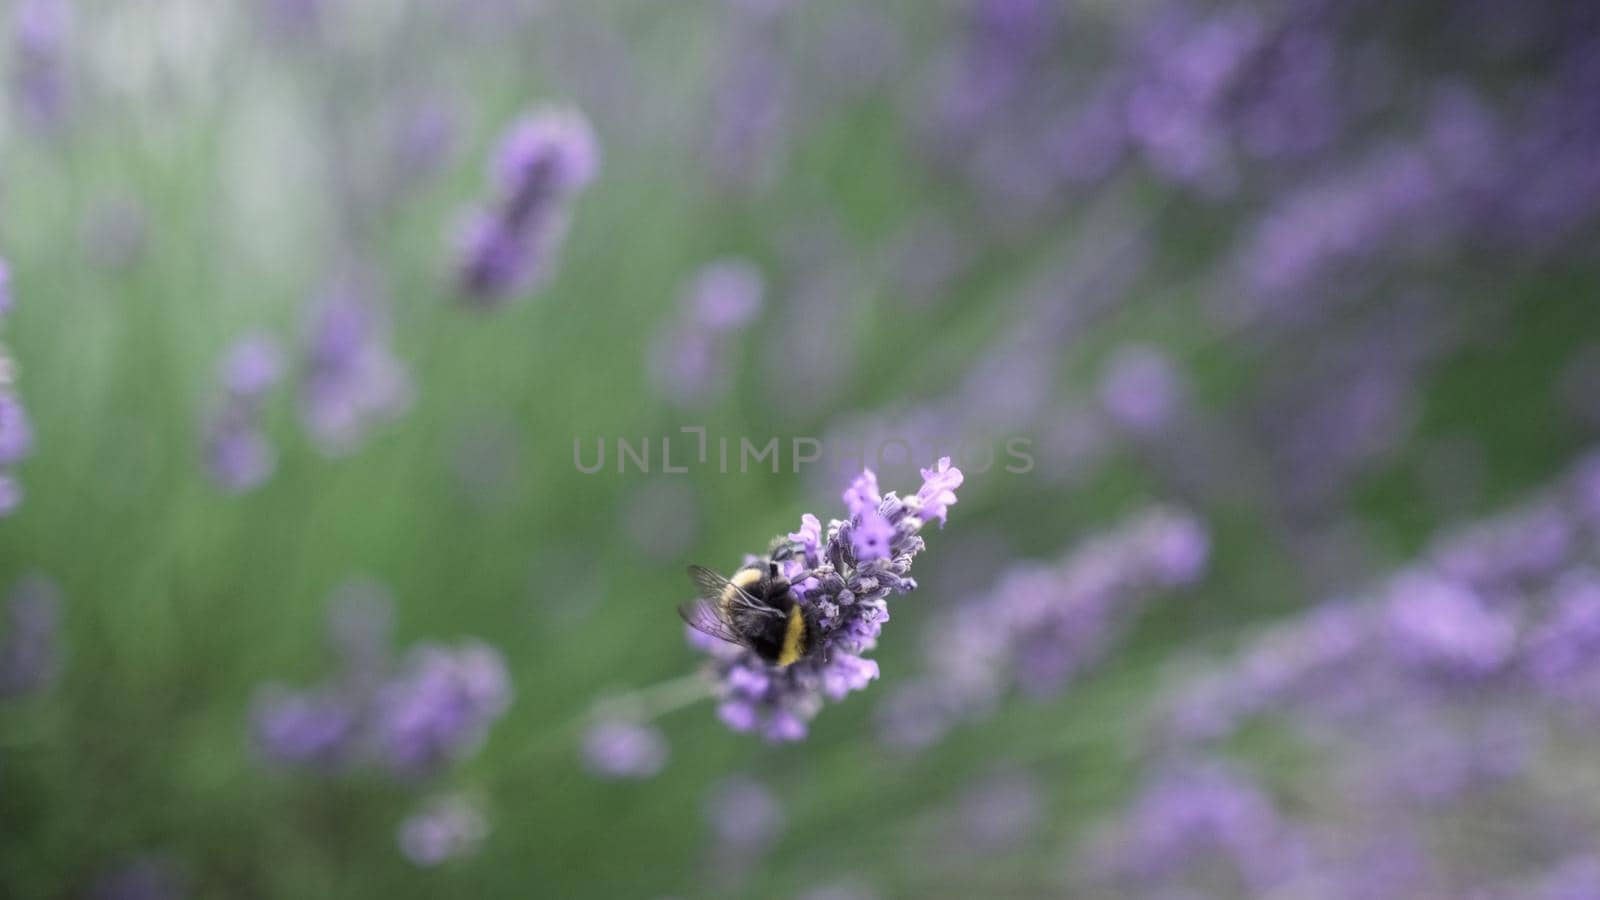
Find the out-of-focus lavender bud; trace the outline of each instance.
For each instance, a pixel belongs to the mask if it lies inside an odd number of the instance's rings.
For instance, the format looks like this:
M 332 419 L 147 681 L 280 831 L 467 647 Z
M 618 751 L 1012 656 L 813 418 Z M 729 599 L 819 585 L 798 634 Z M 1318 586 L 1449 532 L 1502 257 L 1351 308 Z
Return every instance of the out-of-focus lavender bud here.
M 276 466 L 277 451 L 263 432 L 260 419 L 265 398 L 282 378 L 284 363 L 281 349 L 275 340 L 264 334 L 257 333 L 240 338 L 231 347 L 221 366 L 220 379 L 224 393 L 216 409 L 210 414 L 205 427 L 203 441 L 204 460 L 209 473 L 218 486 L 230 492 L 241 493 L 259 486 L 270 477 Z
M 35 126 L 48 130 L 60 125 L 67 113 L 68 93 L 67 45 L 72 24 L 71 10 L 66 0 L 19 0 L 13 11 L 14 86 L 25 117 Z
M 432 176 L 450 161 L 456 150 L 459 126 L 456 110 L 440 97 L 425 97 L 417 102 L 403 114 L 396 129 L 394 149 L 398 179 L 406 183 L 417 182 Z
M 1148 437 L 1160 433 L 1172 422 L 1184 401 L 1183 379 L 1168 357 L 1157 348 L 1146 346 L 1130 346 L 1120 349 L 1107 365 L 1099 385 L 1099 401 L 1111 419 L 1127 432 L 1137 437 Z
M 1162 884 L 1204 883 L 1224 894 L 1259 895 L 1287 882 L 1304 863 L 1304 850 L 1294 829 L 1281 817 L 1270 797 L 1241 773 L 1214 766 L 1176 766 L 1158 775 L 1135 801 L 1125 821 L 1095 849 L 1090 868 L 1112 883 L 1137 893 L 1155 893 Z
M 0 469 L 14 466 L 32 453 L 34 442 L 34 435 L 31 423 L 19 398 L 0 385 Z
M 455 794 L 432 798 L 401 823 L 396 834 L 401 852 L 415 865 L 426 868 L 437 866 L 451 860 L 466 857 L 476 851 L 489 832 L 488 822 L 477 805 L 463 795 Z
M 1157 508 L 1084 544 L 1056 565 L 1024 564 L 1007 571 L 990 592 L 936 620 L 924 679 L 904 685 L 880 714 L 880 736 L 890 745 L 914 750 L 938 740 L 956 721 L 984 716 L 1008 686 L 1036 695 L 1052 694 L 1097 663 L 1139 608 L 1144 595 L 1194 582 L 1203 572 L 1210 551 L 1207 533 L 1197 520 L 1181 512 Z
M 529 114 L 515 124 L 502 140 L 490 169 L 493 195 L 484 208 L 471 215 L 463 232 L 459 267 L 461 284 L 468 297 L 480 305 L 495 306 L 542 283 L 552 276 L 575 196 L 593 180 L 599 168 L 599 147 L 587 120 L 576 111 L 555 109 Z
M 336 770 L 351 762 L 360 748 L 361 711 L 346 699 L 328 691 L 295 692 L 278 685 L 269 685 L 258 692 L 251 713 L 253 740 L 258 751 L 268 763 L 327 771 Z
M 60 591 L 54 582 L 43 576 L 35 575 L 23 578 L 12 587 L 6 599 L 6 630 L 0 641 L 0 697 L 15 697 L 38 693 L 47 689 L 59 676 L 62 663 L 60 628 Z
M 765 285 L 760 270 L 752 263 L 737 259 L 722 259 L 706 265 L 696 273 L 683 293 L 678 320 L 664 331 L 652 350 L 652 371 L 662 391 L 681 404 L 705 403 L 719 398 L 726 389 L 729 378 L 729 354 L 737 336 L 758 317 L 764 304 Z
M 1470 677 L 1493 673 L 1509 663 L 1518 638 L 1516 622 L 1505 614 L 1491 609 L 1468 589 L 1426 572 L 1417 572 L 1399 577 L 1391 585 L 1388 606 L 1388 622 L 1396 654 L 1427 670 Z
M 582 740 L 582 753 L 584 765 L 592 774 L 609 779 L 648 779 L 659 773 L 665 767 L 669 754 L 668 743 L 659 730 L 650 725 L 621 718 L 603 718 L 590 725 Z
M 375 709 L 375 725 L 380 752 L 393 772 L 404 777 L 421 777 L 435 773 L 447 763 L 477 749 L 493 722 L 503 715 L 512 700 L 509 678 L 498 650 L 479 642 L 468 642 L 454 648 L 428 644 L 413 650 L 404 669 L 381 690 Z
M 725 20 L 728 26 L 713 82 L 709 126 L 703 132 L 703 156 L 715 187 L 736 194 L 752 194 L 766 187 L 778 171 L 795 116 L 796 94 L 793 74 L 777 38 L 787 3 L 741 3 Z
M 373 428 L 398 418 L 410 409 L 416 392 L 410 374 L 390 346 L 387 321 L 376 301 L 361 285 L 348 281 L 335 285 L 312 307 L 305 340 L 305 367 L 300 386 L 300 417 L 313 441 L 326 455 L 347 455 L 359 448 Z
M 223 364 L 223 385 L 231 395 L 243 398 L 254 398 L 263 395 L 278 384 L 283 375 L 284 363 L 282 350 L 277 341 L 269 336 L 257 333 L 241 338 L 231 348 Z

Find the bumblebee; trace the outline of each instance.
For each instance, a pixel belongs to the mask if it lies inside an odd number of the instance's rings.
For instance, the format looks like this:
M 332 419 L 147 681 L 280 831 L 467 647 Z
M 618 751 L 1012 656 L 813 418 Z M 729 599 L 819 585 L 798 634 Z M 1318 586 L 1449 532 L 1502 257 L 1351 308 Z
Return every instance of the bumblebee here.
M 768 664 L 784 668 L 819 651 L 821 631 L 816 612 L 800 601 L 789 580 L 782 575 L 778 564 L 784 555 L 776 550 L 763 563 L 744 567 L 728 578 L 698 565 L 688 566 L 688 573 L 698 589 L 699 598 L 679 607 L 679 614 L 688 625 L 703 633 L 746 648 Z

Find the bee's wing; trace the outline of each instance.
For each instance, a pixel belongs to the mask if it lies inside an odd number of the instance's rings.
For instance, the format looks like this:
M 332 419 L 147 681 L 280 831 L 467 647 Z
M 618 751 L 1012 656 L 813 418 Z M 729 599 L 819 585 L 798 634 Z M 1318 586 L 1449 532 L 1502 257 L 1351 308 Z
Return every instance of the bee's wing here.
M 678 608 L 679 615 L 686 624 L 698 631 L 732 644 L 743 646 L 745 642 L 736 634 L 711 602 L 701 599 L 681 604 Z
M 698 589 L 700 598 L 718 610 L 722 610 L 724 593 L 731 588 L 733 592 L 729 598 L 727 605 L 755 615 L 780 618 L 785 614 L 770 605 L 761 603 L 756 598 L 721 575 L 702 566 L 690 565 L 687 571 Z

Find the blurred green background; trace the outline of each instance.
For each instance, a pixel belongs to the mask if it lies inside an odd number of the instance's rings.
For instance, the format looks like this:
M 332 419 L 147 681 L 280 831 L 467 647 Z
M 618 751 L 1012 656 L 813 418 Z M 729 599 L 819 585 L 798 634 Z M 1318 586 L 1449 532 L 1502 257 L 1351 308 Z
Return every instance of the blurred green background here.
M 949 43 L 960 19 L 944 4 L 874 3 L 872 16 L 895 24 L 901 64 L 868 92 L 804 104 L 759 190 L 726 190 L 709 175 L 703 139 L 739 11 L 703 3 L 335 4 L 309 34 L 275 24 L 267 4 L 103 1 L 74 4 L 70 110 L 64 125 L 39 132 L 12 115 L 0 137 L 0 254 L 11 266 L 16 309 L 3 326 L 38 445 L 20 472 L 27 500 L 0 528 L 0 584 L 43 571 L 62 586 L 64 668 L 51 689 L 0 706 L 0 893 L 15 897 L 83 896 L 103 873 L 134 857 L 166 860 L 196 897 L 794 896 L 822 884 L 857 883 L 883 896 L 1035 896 L 1054 892 L 1075 840 L 1127 795 L 1142 748 L 1141 716 L 1167 663 L 1233 645 L 1244 626 L 1304 605 L 1414 551 L 1441 523 L 1492 510 L 1560 469 L 1592 434 L 1561 408 L 1560 366 L 1600 328 L 1590 262 L 1562 262 L 1508 275 L 1456 261 L 1431 283 L 1491 333 L 1430 366 L 1407 437 L 1354 479 L 1341 511 L 1361 521 L 1359 567 L 1329 580 L 1288 539 L 1269 479 L 1236 493 L 1192 489 L 1154 453 L 1119 450 L 1085 479 L 975 474 L 919 564 L 920 591 L 899 601 L 879 652 L 883 681 L 819 715 L 807 741 L 779 747 L 727 731 L 704 703 L 661 718 L 671 759 L 654 779 L 605 781 L 582 768 L 581 731 L 597 699 L 688 675 L 697 664 L 674 615 L 688 561 L 728 568 L 809 513 L 839 515 L 838 484 L 791 473 L 579 474 L 572 441 L 667 435 L 688 424 L 729 436 L 824 435 L 845 414 L 899 409 L 946 396 L 1029 305 L 1029 288 L 1098 237 L 1113 207 L 1149 245 L 1123 297 L 1057 343 L 1054 389 L 1087 397 L 1108 355 L 1130 340 L 1161 346 L 1189 377 L 1194 408 L 1249 446 L 1243 409 L 1328 331 L 1240 341 L 1206 315 L 1198 272 L 1219 253 L 1219 231 L 1252 207 L 1216 209 L 1130 175 L 1003 242 L 922 152 L 901 108 L 922 82 L 912 62 Z M 1212 529 L 1213 563 L 1202 585 L 1152 609 L 1101 668 L 1050 701 L 1015 700 L 918 755 L 892 753 L 874 739 L 873 712 L 884 688 L 920 669 L 921 631 L 1014 559 L 1046 558 L 1156 500 L 1192 507 Z M 430 790 L 363 770 L 325 778 L 266 767 L 250 747 L 250 701 L 263 682 L 311 685 L 333 669 L 324 636 L 329 593 L 353 576 L 373 577 L 394 593 L 396 646 L 476 635 L 506 654 L 516 698 L 481 749 L 432 783 L 478 799 L 493 829 L 475 855 L 427 870 L 397 851 L 395 826 Z M 389 303 L 394 349 L 415 377 L 416 404 L 346 458 L 325 458 L 297 428 L 292 389 L 271 397 L 264 424 L 282 456 L 261 489 L 231 496 L 206 479 L 199 440 L 228 342 L 257 329 L 297 346 L 307 300 L 352 263 L 375 274 Z M 599 178 L 581 195 L 551 283 L 500 310 L 472 310 L 455 299 L 452 231 L 464 209 L 486 194 L 485 161 L 517 113 L 547 103 L 578 106 L 593 120 L 603 154 Z M 735 349 L 730 390 L 702 406 L 671 404 L 652 388 L 651 343 L 674 322 L 684 285 L 705 262 L 730 255 L 755 261 L 767 278 L 767 309 Z M 758 777 L 781 799 L 786 825 L 771 849 L 740 877 L 722 877 L 704 812 L 708 789 L 730 773 Z M 1001 853 L 961 850 L 959 803 L 974 779 L 1020 767 L 1040 784 L 1044 823 Z M 822 273 L 835 297 L 830 390 L 789 389 L 773 362 L 785 307 Z M 910 300 L 893 263 L 900 240 L 930 208 L 958 222 L 977 258 L 933 303 Z M 383 173 L 395 123 L 418 98 L 448 100 L 454 124 L 450 150 L 433 173 L 394 187 Z M 814 62 L 791 73 L 794 91 L 817 93 L 815 53 L 849 4 L 813 2 L 785 14 L 783 52 Z M 1475 486 L 1437 503 L 1425 473 L 1461 435 L 1471 435 Z M 137 209 L 134 249 L 108 262 L 95 223 Z

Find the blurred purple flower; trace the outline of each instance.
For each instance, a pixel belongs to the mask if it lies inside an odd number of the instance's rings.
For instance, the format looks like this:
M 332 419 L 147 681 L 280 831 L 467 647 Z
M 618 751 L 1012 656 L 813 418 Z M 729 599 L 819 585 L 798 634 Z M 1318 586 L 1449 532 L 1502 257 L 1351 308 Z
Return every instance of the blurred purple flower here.
M 17 697 L 38 693 L 49 688 L 59 675 L 63 663 L 60 632 L 61 600 L 59 587 L 47 577 L 34 575 L 25 577 L 14 584 L 6 598 L 6 629 L 0 641 L 0 697 Z
M 707 671 L 720 701 L 718 713 L 723 722 L 736 731 L 758 731 L 773 742 L 800 740 L 807 734 L 807 724 L 828 700 L 839 701 L 850 693 L 863 689 L 879 676 L 878 664 L 864 655 L 875 648 L 880 631 L 889 618 L 888 597 L 914 590 L 917 584 L 909 575 L 912 562 L 925 545 L 919 534 L 928 518 L 944 517 L 964 476 L 945 459 L 923 472 L 924 482 L 917 494 L 903 499 L 893 492 L 880 495 L 875 475 L 868 469 L 852 480 L 842 497 L 851 517 L 830 521 L 823 538 L 819 521 L 808 514 L 794 540 L 795 555 L 782 562 L 787 577 L 802 578 L 795 586 L 801 602 L 816 610 L 821 630 L 820 650 L 784 668 L 769 666 L 749 651 L 690 631 L 690 639 L 709 656 Z M 871 553 L 857 554 L 857 530 L 881 530 L 877 543 L 861 543 Z
M 739 3 L 724 19 L 728 26 L 711 88 L 709 126 L 702 132 L 703 156 L 715 186 L 733 193 L 754 193 L 767 185 L 779 169 L 796 114 L 796 84 L 779 42 L 786 3 Z
M 0 468 L 10 468 L 29 456 L 33 450 L 34 438 L 31 423 L 18 397 L 0 385 Z
M 1142 595 L 1191 583 L 1202 575 L 1209 553 L 1209 538 L 1201 523 L 1184 513 L 1154 508 L 1115 531 L 1089 540 L 1055 565 L 1019 564 L 1004 574 L 990 592 L 944 614 L 931 625 L 926 673 L 919 679 L 901 684 L 879 711 L 879 736 L 887 743 L 907 750 L 925 747 L 941 738 L 958 720 L 984 716 L 1009 686 L 1034 695 L 1051 694 L 1098 662 L 1125 625 L 1138 613 Z
M 459 126 L 456 109 L 442 98 L 435 96 L 425 96 L 412 103 L 403 113 L 396 127 L 394 150 L 397 182 L 411 184 L 434 175 L 449 162 L 456 148 Z
M 13 79 L 24 117 L 36 126 L 49 129 L 59 126 L 67 113 L 68 93 L 67 44 L 72 23 L 71 9 L 66 0 L 19 0 L 13 11 Z
M 258 691 L 251 713 L 253 740 L 258 751 L 267 762 L 277 765 L 301 767 L 321 771 L 333 771 L 349 764 L 360 749 L 362 721 L 361 711 L 348 699 L 330 691 L 295 692 L 278 685 L 269 685 Z
M 0 517 L 8 516 L 20 506 L 23 492 L 14 470 L 19 463 L 33 453 L 34 433 L 30 419 L 15 388 L 16 368 L 14 360 L 5 346 L 0 343 Z M 9 316 L 13 306 L 10 271 L 4 260 L 0 260 L 0 321 Z
M 454 648 L 427 644 L 413 650 L 401 672 L 385 685 L 376 699 L 375 724 L 381 755 L 397 775 L 411 778 L 433 774 L 448 762 L 477 750 L 492 723 L 508 709 L 512 697 L 509 679 L 499 652 L 486 644 L 473 641 Z
M 403 415 L 412 406 L 415 390 L 410 374 L 389 346 L 388 323 L 368 288 L 349 278 L 334 285 L 311 307 L 305 339 L 304 370 L 300 385 L 300 418 L 313 441 L 327 456 L 347 455 L 357 450 L 373 427 Z
M 1184 395 L 1183 378 L 1169 358 L 1155 347 L 1137 345 L 1121 348 L 1108 363 L 1100 381 L 1099 394 L 1100 403 L 1111 419 L 1129 433 L 1137 437 L 1150 437 L 1164 430 L 1178 413 Z
M 258 751 L 268 762 L 332 772 L 359 764 L 380 763 L 399 779 L 412 780 L 436 774 L 443 767 L 477 749 L 492 724 L 507 710 L 512 688 L 500 653 L 486 644 L 470 640 L 451 648 L 437 644 L 420 644 L 398 667 L 392 662 L 389 644 L 393 604 L 386 590 L 372 581 L 354 580 L 341 586 L 332 597 L 328 637 L 340 664 L 336 674 L 321 685 L 301 692 L 270 684 L 258 691 L 252 714 L 252 731 Z
M 1490 609 L 1466 587 L 1423 572 L 1399 575 L 1391 584 L 1386 617 L 1396 656 L 1431 671 L 1468 677 L 1493 673 L 1510 663 L 1518 636 L 1516 621 L 1506 614 Z
M 661 390 L 679 404 L 705 403 L 720 397 L 727 389 L 730 350 L 735 344 L 734 338 L 754 321 L 764 306 L 765 283 L 759 269 L 748 261 L 724 258 L 705 265 L 695 275 L 684 292 L 677 321 L 662 332 L 653 349 L 652 372 Z
M 669 755 L 668 744 L 659 730 L 650 725 L 620 718 L 603 718 L 590 725 L 583 738 L 582 751 L 585 767 L 596 776 L 614 779 L 644 779 L 653 777 L 664 768 Z
M 276 450 L 262 431 L 260 419 L 265 398 L 281 379 L 284 366 L 281 349 L 273 339 L 263 334 L 252 334 L 235 341 L 225 358 L 220 375 L 224 397 L 205 425 L 204 453 L 207 469 L 214 481 L 225 490 L 237 493 L 257 488 L 270 477 L 276 465 Z
M 599 151 L 589 123 L 579 112 L 567 110 L 547 110 L 523 116 L 501 141 L 490 172 L 493 195 L 486 208 L 471 214 L 463 234 L 459 267 L 461 286 L 471 300 L 483 306 L 494 306 L 539 285 L 553 274 L 556 255 L 564 238 L 573 198 L 595 178 L 599 164 Z
M 477 850 L 489 831 L 488 823 L 479 807 L 461 794 L 434 797 L 399 824 L 397 840 L 403 854 L 415 865 L 426 868 L 437 866 L 450 860 L 469 856 Z
M 1124 822 L 1096 848 L 1092 868 L 1125 890 L 1148 895 L 1160 884 L 1206 886 L 1229 895 L 1260 896 L 1287 882 L 1304 863 L 1304 849 L 1296 830 L 1279 814 L 1272 799 L 1242 773 L 1214 766 L 1180 765 L 1156 775 L 1133 804 Z

